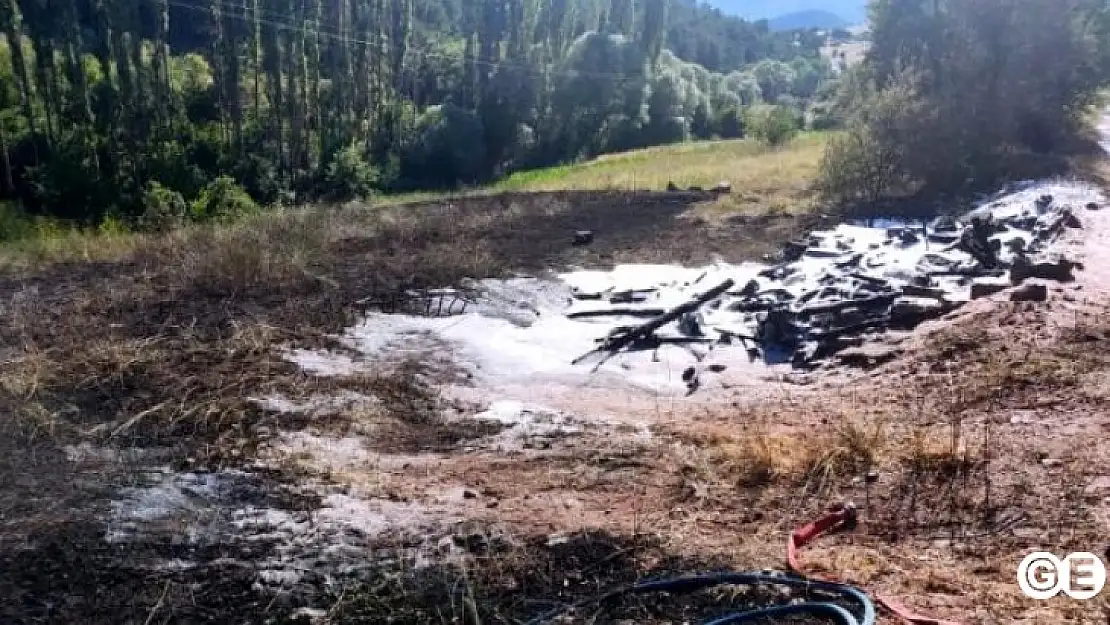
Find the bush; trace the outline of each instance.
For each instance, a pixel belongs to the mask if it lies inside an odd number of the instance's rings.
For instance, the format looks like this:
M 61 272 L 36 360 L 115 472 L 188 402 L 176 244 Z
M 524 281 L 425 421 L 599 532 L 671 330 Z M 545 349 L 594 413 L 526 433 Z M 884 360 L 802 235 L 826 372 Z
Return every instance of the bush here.
M 808 125 L 811 130 L 828 130 L 840 127 L 841 122 L 835 112 L 831 103 L 826 102 L 822 102 L 812 105 L 809 112 L 809 120 Z
M 831 140 L 820 167 L 818 187 L 826 198 L 840 202 L 875 202 L 887 196 L 910 192 L 915 179 L 911 172 L 933 158 L 928 152 L 935 152 L 926 148 L 930 143 L 922 133 L 930 131 L 932 117 L 922 105 L 911 76 L 907 75 L 894 84 L 869 96 L 851 118 L 845 133 Z
M 826 198 L 839 203 L 861 202 L 872 203 L 896 193 L 902 181 L 900 174 L 901 159 L 899 155 L 877 141 L 868 128 L 860 126 L 830 140 L 820 167 L 817 186 Z
M 29 215 L 13 202 L 0 202 L 0 241 L 15 241 L 34 237 L 38 232 L 34 218 Z
M 744 138 L 746 131 L 746 121 L 741 109 L 738 107 L 727 107 L 720 112 L 715 122 L 716 133 L 722 138 L 729 139 Z
M 258 207 L 249 194 L 230 177 L 226 176 L 221 176 L 209 184 L 192 204 L 192 215 L 195 220 L 203 222 L 212 221 L 231 221 L 243 216 L 257 211 Z
M 448 187 L 463 183 L 471 183 L 479 180 L 486 158 L 484 143 L 484 129 L 481 121 L 475 113 L 450 104 L 430 108 L 418 121 L 414 141 L 405 148 L 402 159 L 402 172 L 407 184 L 418 186 Z
M 142 196 L 142 207 L 143 211 L 138 220 L 139 229 L 150 232 L 165 232 L 181 225 L 187 220 L 189 211 L 185 200 L 181 193 L 163 186 L 156 181 L 152 181 L 146 187 Z
M 337 200 L 345 200 L 365 197 L 371 194 L 380 182 L 381 176 L 379 170 L 367 162 L 365 145 L 361 143 L 353 143 L 335 154 L 324 175 L 325 195 Z
M 798 131 L 798 123 L 796 114 L 793 109 L 783 106 L 762 106 L 751 109 L 747 125 L 752 136 L 761 142 L 771 146 L 780 146 L 786 144 L 795 137 Z
M 699 102 L 693 113 L 690 123 L 690 128 L 691 134 L 699 139 L 710 139 L 713 133 L 713 126 L 708 102 L 703 100 Z

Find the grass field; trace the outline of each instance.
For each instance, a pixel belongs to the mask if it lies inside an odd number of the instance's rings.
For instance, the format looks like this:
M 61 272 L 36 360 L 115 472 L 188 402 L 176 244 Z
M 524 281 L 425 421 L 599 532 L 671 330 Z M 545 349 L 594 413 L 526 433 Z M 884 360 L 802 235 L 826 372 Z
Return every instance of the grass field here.
M 750 140 L 729 140 L 698 142 L 658 147 L 605 156 L 584 163 L 517 173 L 491 187 L 500 191 L 545 191 L 578 189 L 615 190 L 664 190 L 670 182 L 684 189 L 694 186 L 708 188 L 724 181 L 731 183 L 734 193 L 719 200 L 720 208 L 728 210 L 760 210 L 783 211 L 804 210 L 813 206 L 814 196 L 811 189 L 827 139 L 827 133 L 806 133 L 782 148 L 771 148 Z
M 519 172 L 489 186 L 463 191 L 433 191 L 380 196 L 365 203 L 355 203 L 353 207 L 396 207 L 411 205 L 449 204 L 508 194 L 515 195 L 548 192 L 663 192 L 671 181 L 681 189 L 693 187 L 709 188 L 721 182 L 730 182 L 732 193 L 698 203 L 698 211 L 704 215 L 740 213 L 751 216 L 774 214 L 804 215 L 817 204 L 812 186 L 829 134 L 812 132 L 803 134 L 787 145 L 774 149 L 751 140 L 726 140 L 684 143 L 609 155 L 583 163 Z M 55 262 L 113 261 L 150 246 L 159 237 L 114 230 L 72 230 L 54 226 L 22 239 L 0 244 L 0 271 L 23 270 Z M 270 233 L 290 221 L 269 211 L 230 228 L 235 230 L 264 229 Z M 335 211 L 335 206 L 307 207 L 308 212 L 320 211 L 331 224 L 340 215 L 351 218 L 357 211 Z M 185 228 L 198 231 L 184 238 L 212 238 L 203 233 L 230 229 L 214 225 Z

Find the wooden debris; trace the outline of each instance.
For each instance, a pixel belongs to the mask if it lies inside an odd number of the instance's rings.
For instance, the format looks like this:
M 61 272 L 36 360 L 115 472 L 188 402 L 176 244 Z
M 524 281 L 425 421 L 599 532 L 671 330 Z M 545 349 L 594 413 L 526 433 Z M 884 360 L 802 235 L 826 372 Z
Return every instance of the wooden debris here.
M 607 352 L 611 355 L 616 353 L 640 339 L 646 338 L 654 334 L 657 330 L 687 314 L 696 310 L 710 301 L 719 297 L 735 285 L 735 280 L 728 279 L 716 287 L 697 297 L 657 317 L 646 323 L 618 334 L 612 334 L 605 339 L 598 348 L 574 360 L 571 364 L 578 364 L 594 353 L 602 353 Z

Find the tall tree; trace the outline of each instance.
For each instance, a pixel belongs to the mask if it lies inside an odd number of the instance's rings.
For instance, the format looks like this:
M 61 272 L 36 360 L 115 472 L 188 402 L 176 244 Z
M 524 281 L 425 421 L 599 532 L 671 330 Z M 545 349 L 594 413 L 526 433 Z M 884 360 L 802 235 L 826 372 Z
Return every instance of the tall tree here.
M 281 30 L 275 21 L 269 20 L 262 29 L 263 49 L 263 62 L 267 78 L 269 108 L 268 112 L 270 133 L 277 152 L 277 166 L 279 177 L 285 176 L 287 163 L 283 115 L 284 111 L 283 70 L 285 65 L 282 56 Z M 267 14 L 288 14 L 289 0 L 266 0 Z
M 4 0 L 0 7 L 0 17 L 3 21 L 4 32 L 11 52 L 11 61 L 13 73 L 17 80 L 19 90 L 20 104 L 25 119 L 32 135 L 37 134 L 35 116 L 32 103 L 33 91 L 26 60 L 24 55 L 22 25 L 22 16 L 16 0 Z

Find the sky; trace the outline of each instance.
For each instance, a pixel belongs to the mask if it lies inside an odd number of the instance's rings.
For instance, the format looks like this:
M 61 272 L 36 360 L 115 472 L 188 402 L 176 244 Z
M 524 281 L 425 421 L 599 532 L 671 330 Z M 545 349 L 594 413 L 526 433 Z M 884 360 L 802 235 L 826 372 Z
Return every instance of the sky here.
M 727 13 L 751 19 L 772 18 L 799 11 L 810 10 L 824 10 L 836 14 L 845 19 L 852 22 L 862 22 L 865 15 L 866 0 L 706 0 L 709 4 L 718 8 Z

